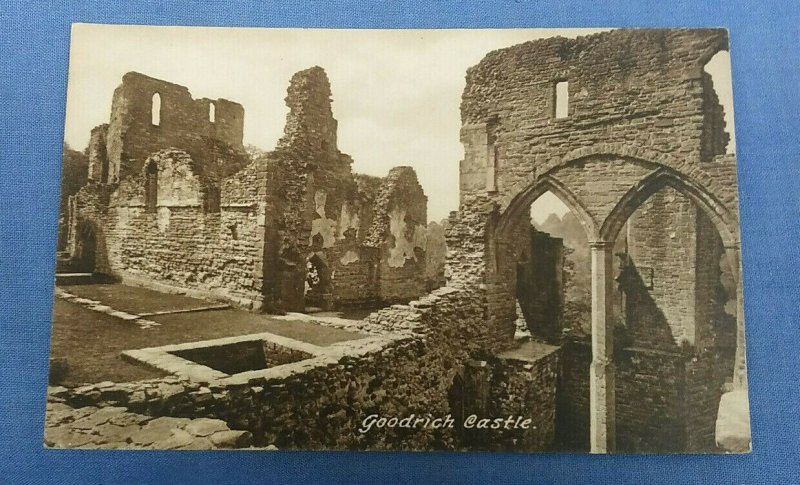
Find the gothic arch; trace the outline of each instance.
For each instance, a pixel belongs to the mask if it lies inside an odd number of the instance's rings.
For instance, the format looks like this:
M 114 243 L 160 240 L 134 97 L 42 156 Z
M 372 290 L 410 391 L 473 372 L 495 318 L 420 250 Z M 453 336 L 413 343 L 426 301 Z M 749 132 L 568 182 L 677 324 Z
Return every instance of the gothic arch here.
M 617 203 L 600 228 L 599 235 L 601 241 L 615 241 L 619 232 L 630 217 L 642 203 L 659 190 L 668 186 L 673 188 L 690 199 L 711 219 L 726 247 L 738 247 L 738 240 L 735 221 L 726 207 L 715 197 L 694 180 L 676 171 L 665 167 L 661 167 L 650 174 L 629 190 Z
M 536 182 L 520 192 L 515 196 L 501 216 L 497 224 L 497 234 L 506 236 L 523 211 L 526 211 L 535 200 L 545 193 L 549 191 L 556 195 L 578 218 L 585 229 L 588 241 L 595 240 L 598 234 L 595 222 L 579 199 L 565 186 L 552 176 L 546 175 L 539 178 Z
M 572 150 L 562 156 L 546 163 L 532 171 L 531 179 L 514 184 L 507 189 L 503 190 L 498 201 L 502 212 L 515 204 L 519 195 L 536 186 L 544 177 L 555 174 L 558 170 L 582 159 L 597 156 L 609 156 L 632 159 L 644 163 L 651 163 L 661 167 L 668 167 L 703 184 L 708 188 L 707 192 L 714 194 L 719 199 L 724 199 L 722 192 L 726 187 L 719 187 L 715 180 L 715 172 L 704 169 L 699 159 L 678 157 L 663 152 L 625 143 L 598 143 Z M 536 177 L 537 173 L 542 175 Z

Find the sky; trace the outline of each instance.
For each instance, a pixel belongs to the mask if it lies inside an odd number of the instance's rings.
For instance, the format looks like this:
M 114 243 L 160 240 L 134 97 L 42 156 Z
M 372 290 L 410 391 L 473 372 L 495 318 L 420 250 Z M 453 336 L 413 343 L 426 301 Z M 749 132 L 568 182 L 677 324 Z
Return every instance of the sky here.
M 410 30 L 356 30 L 171 27 L 73 24 L 64 141 L 80 151 L 88 144 L 90 129 L 109 120 L 112 94 L 126 72 L 134 71 L 188 87 L 193 97 L 224 98 L 241 103 L 245 109 L 244 142 L 271 151 L 282 134 L 287 110 L 284 100 L 291 75 L 316 64 L 324 68 L 331 82 L 334 116 L 338 121 L 339 150 L 354 157 L 353 171 L 382 177 L 395 165 L 412 165 L 428 198 L 428 220 L 441 220 L 458 206 L 458 167 L 464 151 L 458 137 L 461 125 L 459 108 L 467 68 L 478 63 L 489 51 L 534 39 L 556 36 L 574 37 L 608 29 Z M 730 99 L 729 60 L 722 52 L 720 66 L 710 66 L 723 104 Z M 545 195 L 535 202 L 533 217 L 539 222 L 552 212 L 562 215 L 567 209 L 555 196 Z M 718 85 L 716 70 L 727 74 L 727 87 Z M 728 125 L 732 127 L 732 110 L 727 108 Z

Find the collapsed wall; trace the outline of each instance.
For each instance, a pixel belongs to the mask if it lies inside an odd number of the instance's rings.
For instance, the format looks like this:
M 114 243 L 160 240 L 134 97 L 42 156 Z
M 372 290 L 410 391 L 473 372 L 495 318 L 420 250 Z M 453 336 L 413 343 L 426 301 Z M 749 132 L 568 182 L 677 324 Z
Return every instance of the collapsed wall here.
M 266 156 L 281 167 L 284 203 L 280 211 L 284 228 L 274 249 L 277 253 L 276 276 L 267 279 L 276 282 L 271 290 L 278 307 L 288 310 L 301 311 L 307 306 L 326 308 L 351 304 L 406 301 L 425 292 L 424 285 L 413 284 L 419 277 L 405 278 L 424 268 L 425 242 L 421 234 L 427 222 L 427 200 L 411 167 L 396 167 L 384 178 L 353 174 L 351 170 L 352 159 L 338 150 L 336 133 L 337 123 L 332 114 L 330 84 L 323 68 L 315 67 L 296 73 L 292 78 L 286 100 L 289 107 L 285 131 L 275 151 Z

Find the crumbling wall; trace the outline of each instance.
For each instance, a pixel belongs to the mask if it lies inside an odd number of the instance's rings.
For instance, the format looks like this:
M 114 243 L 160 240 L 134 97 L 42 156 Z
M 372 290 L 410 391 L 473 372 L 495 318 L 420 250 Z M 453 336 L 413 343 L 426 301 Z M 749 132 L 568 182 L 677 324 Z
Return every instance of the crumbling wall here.
M 564 298 L 564 262 L 563 241 L 538 230 L 529 225 L 528 230 L 529 236 L 525 241 L 526 245 L 521 252 L 517 265 L 516 291 L 517 299 L 526 321 L 528 330 L 536 337 L 552 342 L 560 342 L 563 325 L 562 317 Z
M 726 124 L 724 116 L 724 110 L 714 89 L 711 75 L 704 71 L 701 81 L 703 88 L 703 113 L 704 115 L 703 124 L 701 154 L 701 160 L 706 161 L 713 160 L 714 157 L 725 154 L 727 146 L 730 140 L 730 136 L 725 130 Z
M 59 209 L 59 218 L 57 246 L 59 251 L 65 250 L 69 240 L 69 230 L 71 223 L 70 218 L 69 203 L 70 197 L 76 194 L 87 182 L 87 173 L 89 169 L 89 162 L 85 154 L 72 149 L 67 144 L 64 144 L 62 158 L 63 158 L 61 180 L 61 189 Z
M 624 141 L 629 146 L 645 146 L 656 152 L 680 154 L 682 160 L 700 160 L 706 91 L 702 64 L 713 52 L 726 47 L 727 36 L 724 30 L 698 29 L 688 30 L 624 29 L 570 39 L 558 37 L 532 41 L 489 53 L 478 65 L 469 69 L 461 107 L 466 156 L 461 167 L 461 196 L 487 190 L 487 172 L 491 167 L 502 166 L 491 183 L 498 189 L 494 197 L 506 205 L 523 188 L 560 163 L 566 154 L 586 146 Z M 555 118 L 555 83 L 567 80 L 569 99 L 568 117 Z M 495 163 L 488 163 L 491 153 Z
M 112 274 L 112 268 L 109 261 L 108 254 L 109 232 L 107 226 L 108 207 L 111 195 L 115 187 L 103 184 L 98 184 L 91 181 L 85 185 L 74 195 L 69 197 L 68 210 L 67 245 L 66 250 L 75 264 L 72 269 L 88 272 L 94 272 L 100 274 Z
M 88 178 L 100 183 L 109 183 L 109 162 L 107 152 L 107 138 L 108 124 L 102 124 L 95 127 L 91 130 L 89 143 L 87 151 L 89 161 L 88 174 Z
M 426 260 L 425 267 L 426 286 L 429 291 L 445 285 L 446 281 L 445 262 L 447 254 L 447 247 L 445 234 L 448 223 L 446 218 L 439 223 L 432 221 L 428 224 L 426 239 L 425 256 Z
M 427 199 L 417 179 L 416 174 L 411 167 L 394 167 L 382 182 L 375 201 L 375 212 L 369 234 L 365 242 L 367 246 L 381 248 L 380 271 L 380 298 L 388 302 L 407 301 L 416 296 L 423 294 L 426 290 L 425 272 L 426 268 L 425 252 L 427 232 Z
M 58 397 L 73 406 L 102 405 L 124 406 L 135 412 L 159 416 L 214 417 L 225 420 L 231 428 L 252 431 L 256 444 L 263 446 L 273 444 L 280 449 L 452 450 L 469 448 L 459 437 L 463 422 L 453 422 L 452 427 L 364 427 L 367 418 L 453 418 L 457 414 L 448 398 L 454 378 L 481 352 L 484 332 L 482 306 L 474 293 L 444 287 L 406 305 L 394 305 L 370 315 L 363 323 L 362 332 L 382 336 L 377 339 L 356 340 L 335 344 L 349 349 L 346 357 L 300 362 L 271 378 L 252 378 L 235 382 L 188 382 L 169 378 L 121 384 L 104 383 L 59 391 Z M 548 351 L 533 359 L 502 357 L 489 362 L 495 375 L 487 394 L 487 414 L 479 419 L 505 417 L 505 413 L 530 420 L 528 429 L 501 430 L 481 429 L 496 449 L 544 450 L 552 440 L 552 417 L 554 410 L 556 352 Z M 535 393 L 522 391 L 537 388 Z
M 352 159 L 337 149 L 337 123 L 331 110 L 331 90 L 327 76 L 322 68 L 314 67 L 295 74 L 291 79 L 286 100 L 289 111 L 283 136 L 270 156 L 280 168 L 281 182 L 275 193 L 281 209 L 276 247 L 279 272 L 274 281 L 278 298 L 276 306 L 286 310 L 303 311 L 306 305 L 306 298 L 324 306 L 365 302 L 377 297 L 377 254 L 361 247 L 371 220 L 378 178 L 354 175 L 351 170 Z M 310 288 L 306 283 L 308 263 L 312 258 L 323 266 L 331 282 L 324 289 Z
M 721 200 L 727 199 L 731 190 L 700 166 L 703 124 L 708 86 L 703 83 L 702 65 L 714 51 L 725 48 L 727 37 L 723 30 L 618 30 L 574 39 L 554 38 L 533 41 L 489 53 L 478 65 L 469 69 L 461 107 L 463 125 L 461 135 L 466 155 L 460 166 L 461 211 L 479 212 L 484 219 L 503 213 L 515 197 L 571 158 L 578 160 L 561 171 L 559 179 L 586 204 L 594 203 L 598 209 L 589 211 L 599 228 L 609 210 L 625 191 L 660 164 L 697 176 Z M 568 81 L 568 117 L 555 118 L 555 83 Z M 580 153 L 597 158 L 597 174 L 586 176 Z M 604 184 L 601 190 L 579 182 L 582 180 Z M 651 156 L 640 156 L 636 147 L 646 147 Z M 506 279 L 509 275 L 497 275 L 498 280 Z M 591 193 L 581 194 L 582 187 Z M 462 251 L 453 245 L 450 250 Z
M 105 147 L 109 164 L 108 181 L 115 182 L 140 171 L 147 157 L 159 150 L 172 147 L 185 151 L 200 165 L 219 165 L 223 176 L 234 172 L 249 162 L 242 143 L 244 108 L 237 103 L 223 99 L 193 99 L 186 87 L 153 78 L 134 72 L 129 72 L 123 76 L 122 84 L 115 90 L 112 101 L 111 116 L 106 132 Z M 160 113 L 159 120 L 154 120 L 153 113 L 154 109 Z M 160 101 L 154 103 L 155 94 Z
M 708 217 L 727 244 L 734 245 L 738 239 L 735 160 L 721 156 L 727 143 L 721 107 L 703 66 L 717 50 L 726 49 L 727 35 L 723 30 L 619 30 L 573 39 L 555 38 L 533 41 L 489 53 L 479 64 L 469 70 L 462 100 L 462 142 L 466 151 L 460 167 L 460 212 L 451 218 L 452 245 L 447 263 L 453 287 L 483 287 L 495 347 L 507 346 L 513 334 L 516 307 L 509 281 L 516 278 L 514 227 L 527 225 L 527 209 L 542 186 L 553 190 L 575 210 L 592 241 L 617 237 L 607 229 L 620 227 L 620 201 L 640 203 L 654 174 L 675 174 L 680 190 L 696 190 L 713 213 Z M 617 332 L 618 348 L 630 356 L 616 356 L 618 393 L 627 406 L 616 406 L 618 448 L 651 449 L 661 446 L 657 440 L 680 441 L 676 448 L 694 446 L 684 424 L 691 420 L 707 422 L 716 390 L 700 393 L 701 382 L 716 388 L 713 368 L 720 354 L 713 350 L 706 359 L 702 351 L 714 342 L 706 323 L 720 318 L 709 302 L 715 291 L 714 273 L 697 261 L 708 256 L 714 265 L 719 261 L 711 241 L 704 234 L 701 210 L 682 196 L 672 203 L 658 193 L 642 206 L 647 216 L 631 221 L 632 260 L 624 277 L 635 277 L 637 290 L 625 292 L 627 328 Z M 582 402 L 578 392 L 588 391 L 588 364 L 586 360 L 586 380 L 578 384 L 571 377 L 584 374 L 571 365 L 564 376 L 565 402 Z M 556 115 L 556 105 L 561 103 L 555 85 L 567 81 L 566 116 Z M 642 399 L 655 403 L 652 417 L 627 405 Z M 659 421 L 666 429 L 681 428 L 674 436 L 657 431 Z M 686 348 L 698 361 L 687 372 Z M 695 418 L 684 410 L 687 406 L 697 411 Z M 652 435 L 638 434 L 642 428 Z
M 385 179 L 352 174 L 352 159 L 337 149 L 337 123 L 331 110 L 331 89 L 326 73 L 318 66 L 296 73 L 291 79 L 286 100 L 289 109 L 284 134 L 274 152 L 268 155 L 281 167 L 281 186 L 276 190 L 282 212 L 277 249 L 281 270 L 275 281 L 278 286 L 279 308 L 302 311 L 308 302 L 325 307 L 381 301 L 407 300 L 424 292 L 424 236 L 418 226 L 426 224 L 426 199 L 412 169 L 405 167 L 393 169 Z M 331 284 L 321 286 L 307 285 L 308 265 L 313 260 L 314 272 L 324 271 Z
M 111 121 L 93 129 L 89 148 L 90 179 L 117 191 L 107 216 L 98 218 L 108 236 L 111 267 L 103 269 L 133 282 L 171 289 L 179 288 L 199 291 L 198 295 L 222 298 L 256 309 L 303 311 L 309 302 L 322 307 L 412 298 L 425 292 L 423 273 L 407 283 L 396 272 L 415 273 L 405 260 L 412 259 L 424 274 L 424 236 L 417 227 L 426 223 L 425 196 L 409 168 L 383 179 L 351 173 L 352 158 L 337 149 L 337 123 L 331 111 L 331 89 L 325 72 L 317 66 L 294 74 L 285 100 L 289 108 L 285 132 L 274 151 L 263 153 L 250 160 L 242 145 L 243 107 L 227 100 L 192 99 L 187 88 L 132 72 L 125 75 L 113 98 Z M 396 238 L 397 244 L 364 244 L 374 223 L 379 192 L 395 213 L 381 212 L 382 223 L 390 224 L 386 236 Z M 312 260 L 315 272 L 323 273 L 325 285 L 309 285 Z M 386 296 L 381 291 L 381 276 L 388 280 Z M 405 177 L 417 184 L 406 190 Z M 410 200 L 397 201 L 399 190 Z
M 197 295 L 231 301 L 248 308 L 259 309 L 263 299 L 261 284 L 264 237 L 265 204 L 253 194 L 239 193 L 235 203 L 226 195 L 217 210 L 208 210 L 205 200 L 208 182 L 197 163 L 185 152 L 167 149 L 156 153 L 149 157 L 140 174 L 126 178 L 111 198 L 105 223 L 111 272 L 124 280 L 165 290 L 183 289 L 194 290 Z M 158 168 L 157 199 L 154 212 L 148 211 L 146 199 L 147 168 L 152 163 Z M 228 192 L 241 185 L 250 172 L 232 178 L 224 185 Z

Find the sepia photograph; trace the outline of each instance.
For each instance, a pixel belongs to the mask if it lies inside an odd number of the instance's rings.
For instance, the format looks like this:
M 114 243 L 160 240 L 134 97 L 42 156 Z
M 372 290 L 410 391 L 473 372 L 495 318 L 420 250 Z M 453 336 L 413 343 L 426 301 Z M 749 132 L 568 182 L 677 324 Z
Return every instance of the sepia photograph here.
M 461 451 L 599 453 L 750 453 L 751 449 L 734 109 L 728 30 L 719 28 L 361 30 L 181 27 L 76 23 L 72 25 L 65 120 L 44 446 L 58 449 Z

